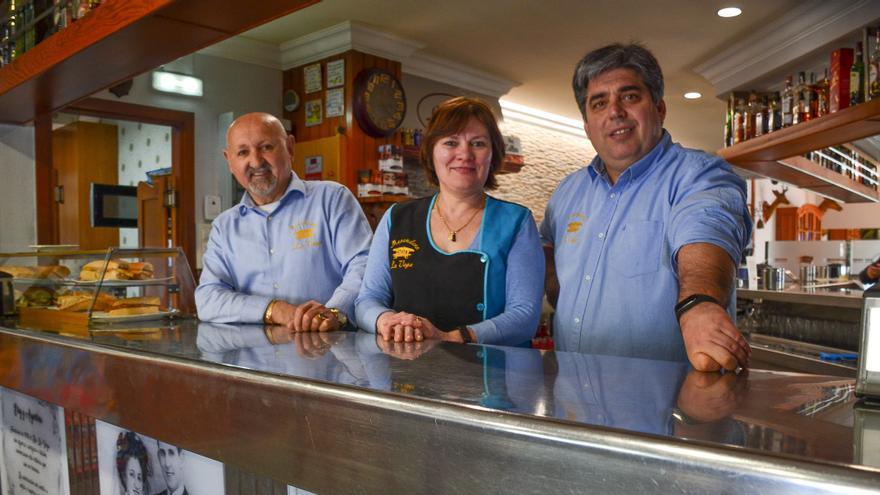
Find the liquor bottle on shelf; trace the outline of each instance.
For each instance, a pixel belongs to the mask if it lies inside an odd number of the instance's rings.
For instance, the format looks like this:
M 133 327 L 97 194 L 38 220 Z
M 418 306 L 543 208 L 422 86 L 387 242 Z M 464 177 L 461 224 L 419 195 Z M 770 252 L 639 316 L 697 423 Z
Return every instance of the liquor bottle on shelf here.
M 788 76 L 786 79 L 785 86 L 782 95 L 781 103 L 782 121 L 782 127 L 788 127 L 793 125 L 794 95 L 794 91 L 792 87 L 792 77 Z
M 850 106 L 864 102 L 865 72 L 865 68 L 863 60 L 862 43 L 858 42 L 852 66 L 850 70 Z
M 745 109 L 745 103 L 743 99 L 737 99 L 734 110 L 733 127 L 733 143 L 736 144 L 744 141 L 745 139 L 744 129 Z
M 761 98 L 755 118 L 755 136 L 760 136 L 770 132 L 769 125 L 769 96 L 765 93 Z
M 773 132 L 782 128 L 782 115 L 780 107 L 780 98 L 779 93 L 776 93 L 770 97 L 769 106 L 767 112 L 767 119 L 768 121 L 767 126 L 768 132 Z
M 731 92 L 728 98 L 725 116 L 724 137 L 724 146 L 729 148 L 733 143 L 733 114 L 735 102 L 733 92 Z
M 806 121 L 806 116 L 805 108 L 806 102 L 806 80 L 804 72 L 798 72 L 798 83 L 793 92 L 792 123 L 796 124 Z
M 36 30 L 35 23 L 34 0 L 25 0 L 22 6 L 25 27 L 24 40 L 24 50 L 26 51 L 32 49 L 36 43 Z
M 817 111 L 817 101 L 816 88 L 815 73 L 810 73 L 810 77 L 809 84 L 805 84 L 803 88 L 804 104 L 804 120 L 807 121 L 811 120 L 816 117 Z
M 23 29 L 24 25 L 23 18 L 23 13 L 20 9 L 20 1 L 13 0 L 9 0 L 8 5 L 8 14 L 10 29 L 10 41 L 8 47 L 10 60 L 13 60 L 23 53 L 24 49 L 24 44 Z
M 744 140 L 748 140 L 754 138 L 757 134 L 755 129 L 756 123 L 756 117 L 759 106 L 757 100 L 757 95 L 753 90 L 748 97 L 748 101 L 745 107 L 744 116 Z
M 868 74 L 868 81 L 867 92 L 870 100 L 879 97 L 880 97 L 880 26 L 874 30 L 875 39 L 874 48 L 871 53 Z
M 816 110 L 814 113 L 814 117 L 820 117 L 829 114 L 828 106 L 829 84 L 827 67 L 825 70 L 824 78 L 820 82 L 816 84 L 815 89 L 816 99 L 815 97 L 816 105 Z

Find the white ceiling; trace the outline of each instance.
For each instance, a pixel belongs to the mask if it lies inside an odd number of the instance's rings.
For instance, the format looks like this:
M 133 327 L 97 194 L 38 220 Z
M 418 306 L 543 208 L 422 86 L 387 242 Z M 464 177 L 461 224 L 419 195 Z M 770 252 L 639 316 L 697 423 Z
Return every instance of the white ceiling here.
M 570 84 L 573 67 L 586 52 L 612 42 L 640 41 L 653 51 L 664 70 L 668 111 L 666 125 L 674 139 L 688 146 L 714 151 L 721 145 L 724 103 L 715 97 L 710 83 L 694 72 L 694 67 L 801 3 L 796 0 L 642 0 L 433 0 L 325 0 L 315 5 L 244 33 L 244 37 L 277 45 L 348 20 L 362 22 L 375 28 L 425 45 L 421 52 L 454 61 L 518 83 L 503 99 L 567 117 L 579 119 Z M 715 14 L 718 8 L 732 5 L 742 7 L 743 15 L 723 20 Z M 705 96 L 698 100 L 686 100 L 681 96 L 687 91 L 699 91 Z

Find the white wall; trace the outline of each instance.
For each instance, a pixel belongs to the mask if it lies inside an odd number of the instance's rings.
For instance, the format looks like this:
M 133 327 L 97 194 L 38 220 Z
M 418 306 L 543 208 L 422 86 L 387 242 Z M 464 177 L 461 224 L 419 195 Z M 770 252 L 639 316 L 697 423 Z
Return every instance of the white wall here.
M 0 124 L 0 198 L 0 252 L 13 252 L 27 249 L 29 245 L 36 243 L 36 232 L 35 217 L 36 209 L 34 155 L 34 129 L 29 126 L 14 126 Z
M 156 125 L 130 121 L 102 120 L 102 122 L 112 124 L 117 127 L 118 144 L 118 185 L 135 186 L 140 182 L 148 180 L 147 172 L 159 169 L 171 167 L 171 159 L 172 151 L 171 138 L 172 128 L 168 126 Z M 119 228 L 119 246 L 125 248 L 137 248 L 139 244 L 137 228 Z

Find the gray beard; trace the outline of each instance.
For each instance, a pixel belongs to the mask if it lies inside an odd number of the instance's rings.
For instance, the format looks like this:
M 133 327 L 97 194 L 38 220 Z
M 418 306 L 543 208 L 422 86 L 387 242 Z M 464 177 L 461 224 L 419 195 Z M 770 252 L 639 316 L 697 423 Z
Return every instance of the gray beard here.
M 247 189 L 252 195 L 264 198 L 271 198 L 275 192 L 278 182 L 277 177 L 272 176 L 267 182 L 262 180 L 249 182 Z

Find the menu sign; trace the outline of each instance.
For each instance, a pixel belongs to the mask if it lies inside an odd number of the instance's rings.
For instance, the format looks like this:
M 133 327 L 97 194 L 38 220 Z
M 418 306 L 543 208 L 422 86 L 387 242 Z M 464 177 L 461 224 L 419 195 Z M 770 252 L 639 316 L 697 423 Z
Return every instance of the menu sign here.
M 69 483 L 63 408 L 5 388 L 0 387 L 0 464 L 0 479 L 2 479 L 2 493 L 9 495 L 15 494 L 38 495 L 68 495 L 70 491 Z

